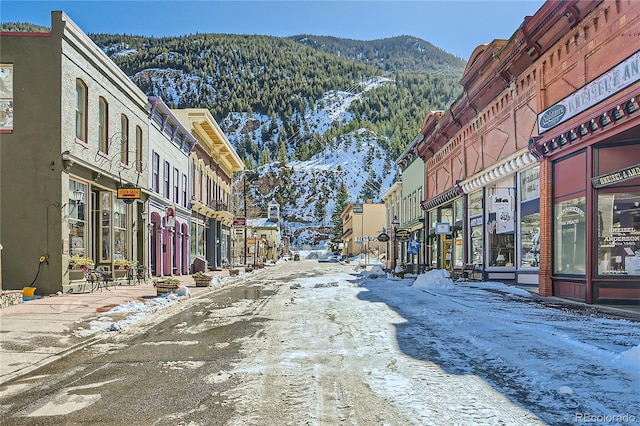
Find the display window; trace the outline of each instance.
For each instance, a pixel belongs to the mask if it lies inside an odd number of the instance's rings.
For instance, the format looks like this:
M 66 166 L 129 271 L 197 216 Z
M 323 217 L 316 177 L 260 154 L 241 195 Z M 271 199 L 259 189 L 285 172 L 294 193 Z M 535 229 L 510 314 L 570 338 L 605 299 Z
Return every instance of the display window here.
M 520 261 L 519 266 L 522 268 L 534 268 L 539 266 L 540 257 L 540 231 L 539 170 L 539 165 L 533 168 L 520 173 L 520 200 L 521 202 L 519 211 L 520 215 L 519 245 Z
M 597 197 L 598 214 L 597 233 L 598 254 L 597 275 L 621 275 L 640 276 L 640 192 L 610 192 L 600 191 Z
M 190 240 L 191 244 L 191 255 L 196 256 L 205 257 L 205 236 L 206 226 L 201 222 L 197 222 L 191 221 L 191 236 Z
M 486 222 L 488 263 L 489 266 L 502 267 L 514 267 L 515 257 L 515 189 L 513 186 L 513 176 L 487 187 L 487 191 L 488 205 Z
M 70 256 L 76 258 L 89 258 L 86 206 L 87 185 L 83 183 L 69 179 L 69 186 L 68 214 L 69 234 L 69 246 Z
M 562 201 L 556 201 L 554 208 L 554 274 L 581 275 L 585 275 L 586 271 L 586 197 L 583 196 Z
M 469 231 L 470 236 L 469 253 L 469 261 L 479 266 L 483 266 L 483 191 L 481 190 L 476 192 L 469 194 L 468 203 Z
M 101 262 L 107 262 L 111 261 L 111 229 L 112 207 L 112 201 L 113 193 L 105 191 L 101 191 L 100 194 L 100 210 L 101 214 L 100 229 L 100 258 Z
M 452 231 L 453 231 L 453 244 L 454 266 L 456 268 L 462 268 L 464 265 L 464 248 L 463 244 L 464 238 L 463 216 L 464 212 L 463 203 L 463 198 L 459 198 L 453 201 L 454 209 L 454 219 Z
M 128 214 L 128 205 L 114 194 L 113 230 L 114 240 L 114 260 L 130 260 L 128 256 L 129 252 L 128 248 L 129 246 L 129 241 L 127 229 Z
M 437 210 L 433 210 L 428 212 L 429 218 L 429 222 L 431 225 L 431 230 L 429 236 L 429 247 L 430 267 L 434 269 L 438 268 L 438 236 L 435 232 L 435 225 L 438 221 Z

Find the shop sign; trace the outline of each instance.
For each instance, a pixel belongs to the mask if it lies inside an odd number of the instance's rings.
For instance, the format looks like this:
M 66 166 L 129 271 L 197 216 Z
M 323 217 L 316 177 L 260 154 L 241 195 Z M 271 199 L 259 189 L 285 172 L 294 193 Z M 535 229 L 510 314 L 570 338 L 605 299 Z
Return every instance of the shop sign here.
M 562 100 L 544 111 L 538 115 L 538 133 L 542 134 L 547 131 L 588 109 L 594 106 L 618 92 L 635 83 L 640 81 L 640 51 L 638 51 L 611 69 Z
M 121 187 L 117 189 L 117 198 L 122 199 L 124 203 L 129 204 L 133 203 L 137 199 L 141 199 L 141 189 L 130 183 L 126 183 Z
M 390 240 L 390 239 L 389 235 L 383 232 L 377 238 L 378 241 L 382 242 L 386 242 Z
M 633 166 L 610 173 L 592 178 L 592 184 L 594 188 L 600 188 L 615 184 L 624 181 L 638 177 L 640 177 L 640 164 Z
M 233 226 L 236 227 L 245 227 L 246 225 L 246 218 L 244 217 L 237 217 L 233 219 Z
M 436 222 L 435 225 L 435 234 L 439 234 L 442 235 L 451 233 L 451 227 L 450 223 Z
M 640 241 L 640 235 L 632 228 L 613 227 L 608 229 L 609 235 L 604 238 L 604 244 L 608 245 L 623 246 L 631 245 L 632 246 Z M 633 249 L 629 248 L 625 248 L 626 254 L 631 256 L 635 255 Z
M 357 204 L 353 204 L 353 214 L 363 214 L 363 204 L 359 203 L 355 203 Z
M 525 201 L 537 198 L 539 198 L 540 190 L 539 167 L 535 167 L 535 168 L 521 173 L 521 200 Z
M 570 206 L 561 210 L 557 217 L 557 220 L 561 220 L 560 225 L 564 226 L 567 225 L 574 225 L 580 223 L 585 216 L 584 210 L 579 207 L 575 206 Z M 580 217 L 574 217 L 578 215 Z
M 401 229 L 396 232 L 396 236 L 397 240 L 401 242 L 405 242 L 409 240 L 411 235 L 411 233 L 409 230 L 405 229 Z
M 483 224 L 483 218 L 482 216 L 479 216 L 471 218 L 469 223 L 470 227 L 482 226 Z

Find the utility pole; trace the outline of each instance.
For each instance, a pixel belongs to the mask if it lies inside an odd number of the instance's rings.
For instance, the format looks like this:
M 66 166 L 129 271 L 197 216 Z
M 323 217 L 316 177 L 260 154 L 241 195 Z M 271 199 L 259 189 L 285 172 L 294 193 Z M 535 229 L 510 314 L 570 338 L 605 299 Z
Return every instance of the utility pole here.
M 243 174 L 243 187 L 244 209 L 245 224 L 244 231 L 244 249 L 243 258 L 244 264 L 246 267 L 247 263 L 246 261 L 247 249 L 247 197 L 246 174 L 246 170 Z

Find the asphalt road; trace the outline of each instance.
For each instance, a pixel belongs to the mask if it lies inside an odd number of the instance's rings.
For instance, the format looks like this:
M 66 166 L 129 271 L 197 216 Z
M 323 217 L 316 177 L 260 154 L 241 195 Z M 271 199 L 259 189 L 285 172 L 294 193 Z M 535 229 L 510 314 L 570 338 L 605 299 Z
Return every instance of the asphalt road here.
M 462 377 L 451 377 L 435 367 L 419 365 L 398 348 L 393 323 L 399 321 L 394 311 L 383 304 L 360 300 L 357 295 L 364 289 L 358 287 L 351 266 L 311 261 L 280 264 L 262 274 L 216 293 L 193 299 L 180 309 L 160 312 L 150 320 L 121 332 L 10 383 L 0 402 L 1 424 L 24 425 L 334 425 L 342 424 L 391 425 L 451 424 L 461 420 L 469 424 L 542 424 L 537 418 L 485 385 Z M 411 382 L 416 394 L 408 396 L 375 389 L 373 384 L 388 379 L 404 383 Z M 449 407 L 452 394 L 459 406 Z

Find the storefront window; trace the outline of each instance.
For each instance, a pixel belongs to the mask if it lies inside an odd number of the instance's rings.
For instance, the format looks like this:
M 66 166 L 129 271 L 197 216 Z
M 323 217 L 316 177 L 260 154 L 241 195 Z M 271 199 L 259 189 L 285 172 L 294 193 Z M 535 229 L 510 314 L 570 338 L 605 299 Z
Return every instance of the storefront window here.
M 429 217 L 430 231 L 428 241 L 429 246 L 430 266 L 432 268 L 437 268 L 438 254 L 438 236 L 435 232 L 435 225 L 438 221 L 437 214 L 437 210 L 433 210 L 428 213 Z
M 487 188 L 488 207 L 487 224 L 487 242 L 488 262 L 489 266 L 504 267 L 513 267 L 515 260 L 515 192 L 513 185 L 513 179 L 509 178 Z
M 540 239 L 540 214 L 539 191 L 539 165 L 529 170 L 520 173 L 520 198 L 521 202 L 520 209 L 520 267 L 539 267 Z
M 556 202 L 554 208 L 554 230 L 555 234 L 554 243 L 554 273 L 559 274 L 585 275 L 586 271 L 586 197 L 580 197 L 564 201 Z
M 470 262 L 479 266 L 483 265 L 483 192 L 480 190 L 469 195 L 468 206 L 469 228 L 470 235 L 469 258 Z
M 69 246 L 70 256 L 82 258 L 89 257 L 87 245 L 87 235 L 86 204 L 85 204 L 87 189 L 87 185 L 83 183 L 71 180 L 69 182 L 68 220 L 69 226 Z
M 114 260 L 123 259 L 129 260 L 128 255 L 128 244 L 127 221 L 127 205 L 123 200 L 119 200 L 114 194 L 113 232 L 114 234 Z
M 205 257 L 205 232 L 206 228 L 203 223 L 199 222 L 191 222 L 191 255 L 196 256 Z
M 100 192 L 100 204 L 101 214 L 100 233 L 101 237 L 100 242 L 100 261 L 110 261 L 111 259 L 111 217 L 111 200 L 112 192 Z
M 640 275 L 640 193 L 622 193 L 598 194 L 598 255 L 597 274 L 602 275 Z
M 452 229 L 453 229 L 454 247 L 454 268 L 462 268 L 464 264 L 464 248 L 463 244 L 464 238 L 463 215 L 464 211 L 463 206 L 463 198 L 459 198 L 454 201 L 454 221 Z

